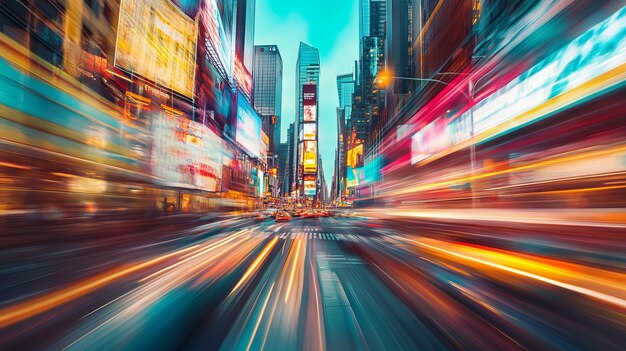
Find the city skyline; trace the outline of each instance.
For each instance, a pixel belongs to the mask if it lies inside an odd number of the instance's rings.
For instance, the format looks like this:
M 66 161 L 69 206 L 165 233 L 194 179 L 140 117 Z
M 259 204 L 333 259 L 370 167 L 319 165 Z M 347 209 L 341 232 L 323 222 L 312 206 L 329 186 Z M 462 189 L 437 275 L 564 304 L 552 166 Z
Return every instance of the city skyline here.
M 338 104 L 336 76 L 354 71 L 354 62 L 358 57 L 358 0 L 336 2 L 325 0 L 314 2 L 293 2 L 277 0 L 257 0 L 256 12 L 255 45 L 277 45 L 283 59 L 283 86 L 281 140 L 286 141 L 288 124 L 295 120 L 296 114 L 293 89 L 295 80 L 295 68 L 299 44 L 303 42 L 318 49 L 320 57 L 319 116 L 320 130 L 326 131 L 319 135 L 319 152 L 324 162 L 324 172 L 327 177 L 332 176 L 334 169 L 337 133 L 336 126 L 336 109 Z M 334 11 L 326 11 L 331 6 Z

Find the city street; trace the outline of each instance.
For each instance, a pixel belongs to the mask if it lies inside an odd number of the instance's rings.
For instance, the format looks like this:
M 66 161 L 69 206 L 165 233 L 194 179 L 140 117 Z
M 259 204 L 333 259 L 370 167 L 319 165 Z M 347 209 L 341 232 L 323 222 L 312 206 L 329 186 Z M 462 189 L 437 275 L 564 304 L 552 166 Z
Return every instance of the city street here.
M 626 2 L 611 0 L 329 0 L 307 1 L 253 0 L 1 0 L 0 5 L 0 350 L 264 350 L 273 351 L 324 350 L 626 350 Z
M 51 247 L 25 243 L 2 246 L 2 301 L 13 301 L 0 310 L 1 343 L 8 349 L 93 349 L 105 346 L 110 349 L 211 349 L 238 350 L 320 349 L 423 350 L 459 348 L 470 349 L 560 349 L 578 346 L 588 349 L 619 349 L 624 343 L 623 323 L 626 310 L 626 278 L 618 269 L 624 265 L 620 229 L 598 228 L 605 240 L 595 243 L 594 257 L 585 252 L 584 236 L 568 243 L 564 238 L 561 250 L 547 250 L 552 244 L 538 240 L 544 230 L 576 231 L 572 228 L 535 225 L 526 237 L 512 241 L 505 236 L 517 230 L 514 225 L 457 225 L 446 222 L 367 219 L 353 215 L 349 217 L 295 218 L 287 222 L 231 218 L 203 224 L 178 233 L 158 233 L 148 242 L 117 246 L 115 240 L 60 240 Z M 21 263 L 11 267 L 7 262 Z

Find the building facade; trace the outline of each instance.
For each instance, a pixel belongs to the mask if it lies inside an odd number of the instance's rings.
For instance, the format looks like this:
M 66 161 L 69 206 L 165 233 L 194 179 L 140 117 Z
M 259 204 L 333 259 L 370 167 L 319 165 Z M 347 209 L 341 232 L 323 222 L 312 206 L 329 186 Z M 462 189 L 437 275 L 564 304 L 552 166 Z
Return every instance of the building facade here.
M 353 74 L 344 74 L 337 76 L 337 86 L 339 105 L 337 109 L 337 129 L 338 135 L 336 151 L 334 179 L 332 185 L 332 201 L 341 201 L 345 196 L 346 168 L 346 157 L 348 134 L 349 129 L 348 124 L 351 127 L 352 108 L 353 98 L 355 90 L 355 80 Z
M 278 147 L 280 143 L 282 104 L 282 59 L 279 51 L 277 45 L 262 45 L 254 47 L 253 102 L 255 109 L 261 114 L 263 121 L 262 128 L 268 138 L 267 168 L 270 173 L 280 175 Z M 279 196 L 280 190 L 280 185 L 278 184 L 280 177 L 274 177 L 268 176 L 268 187 L 272 189 L 271 196 L 275 198 Z
M 301 42 L 299 48 L 296 66 L 295 92 L 296 108 L 296 128 L 294 132 L 295 145 L 294 156 L 294 163 L 296 183 L 296 198 L 316 199 L 319 190 L 317 178 L 319 169 L 318 160 L 318 104 L 320 67 L 319 50 L 311 46 Z
M 276 45 L 259 45 L 255 47 L 253 83 L 254 81 L 253 96 L 253 100 L 255 108 L 259 113 L 265 117 L 275 116 L 272 131 L 268 135 L 275 145 L 281 144 L 282 100 L 283 61 L 278 48 Z

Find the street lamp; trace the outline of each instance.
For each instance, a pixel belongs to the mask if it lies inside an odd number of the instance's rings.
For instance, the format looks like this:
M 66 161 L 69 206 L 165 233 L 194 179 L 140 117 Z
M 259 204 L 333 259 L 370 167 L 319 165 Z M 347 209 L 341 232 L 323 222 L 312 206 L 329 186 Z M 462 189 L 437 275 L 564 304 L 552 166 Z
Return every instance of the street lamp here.
M 406 80 L 413 81 L 432 82 L 448 86 L 451 84 L 438 79 L 430 78 L 403 77 L 393 76 L 383 70 L 375 77 L 375 84 L 379 86 L 382 90 L 390 84 L 391 80 Z M 472 207 L 475 207 L 475 188 L 474 184 L 475 162 L 474 125 L 473 106 L 471 106 L 469 110 L 470 112 L 470 123 L 471 127 L 470 132 L 470 139 L 472 139 L 470 146 L 470 165 L 471 177 L 470 183 L 471 191 Z M 458 90 L 468 101 L 472 105 L 473 105 L 474 99 L 475 86 L 484 76 L 483 76 L 474 81 L 470 79 L 468 86 L 469 95 L 462 90 Z M 466 73 L 446 72 L 440 72 L 435 75 L 470 75 Z

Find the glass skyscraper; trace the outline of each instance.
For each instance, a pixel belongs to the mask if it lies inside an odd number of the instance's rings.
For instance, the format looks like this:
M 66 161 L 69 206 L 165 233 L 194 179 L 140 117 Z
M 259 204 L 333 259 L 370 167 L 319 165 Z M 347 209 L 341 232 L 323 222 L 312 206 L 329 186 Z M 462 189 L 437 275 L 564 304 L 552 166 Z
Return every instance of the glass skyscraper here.
M 253 78 L 254 85 L 253 94 L 254 107 L 264 117 L 277 116 L 273 126 L 273 141 L 275 146 L 279 145 L 281 140 L 282 100 L 282 90 L 283 62 L 279 51 L 277 45 L 261 45 L 255 47 Z
M 317 178 L 318 162 L 318 139 L 317 135 L 319 119 L 317 115 L 318 108 L 320 64 L 319 50 L 311 46 L 301 42 L 299 48 L 296 66 L 295 92 L 296 108 L 296 130 L 294 134 L 295 146 L 293 157 L 298 162 L 294 162 L 294 168 L 297 181 L 296 185 L 299 195 L 313 196 L 319 193 Z M 308 99 L 304 102 L 306 90 Z M 305 114 L 305 104 L 307 113 Z M 315 187 L 314 191 L 311 187 Z
M 353 96 L 355 89 L 355 80 L 353 74 L 345 74 L 336 76 L 339 105 L 337 112 L 337 128 L 338 134 L 335 167 L 335 178 L 332 185 L 334 197 L 342 196 L 345 187 L 346 148 L 348 139 L 346 124 L 349 120 L 352 114 L 352 108 Z

